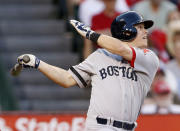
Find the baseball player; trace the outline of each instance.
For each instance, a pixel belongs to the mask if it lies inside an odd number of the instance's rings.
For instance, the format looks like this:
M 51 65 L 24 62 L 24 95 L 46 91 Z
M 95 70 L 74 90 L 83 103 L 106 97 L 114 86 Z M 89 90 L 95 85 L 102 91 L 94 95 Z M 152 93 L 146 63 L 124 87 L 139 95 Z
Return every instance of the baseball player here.
M 81 22 L 74 20 L 70 20 L 70 22 L 80 35 L 98 44 L 103 49 L 99 49 L 94 52 L 86 59 L 81 63 L 72 67 L 68 71 L 48 64 L 40 60 L 33 55 L 27 54 L 30 58 L 30 62 L 26 63 L 22 61 L 23 55 L 18 58 L 19 64 L 22 64 L 24 68 L 31 67 L 36 68 L 49 78 L 58 84 L 66 88 L 78 84 L 80 88 L 87 88 L 91 86 L 92 88 L 90 103 L 87 115 L 85 130 L 88 131 L 133 131 L 136 126 L 136 120 L 145 97 L 150 89 L 151 84 L 159 65 L 159 61 L 156 55 L 151 50 L 147 49 L 147 29 L 153 25 L 153 21 L 149 20 L 144 20 L 140 15 L 133 11 L 129 11 L 117 16 L 112 23 L 111 28 L 112 37 L 107 35 L 99 34 L 87 27 Z

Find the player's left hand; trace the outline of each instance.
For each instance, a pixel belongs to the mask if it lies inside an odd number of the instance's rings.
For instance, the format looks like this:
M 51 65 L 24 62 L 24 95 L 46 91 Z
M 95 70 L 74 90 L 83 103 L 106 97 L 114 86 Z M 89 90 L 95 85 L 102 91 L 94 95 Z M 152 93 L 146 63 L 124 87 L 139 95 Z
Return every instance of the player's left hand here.
M 20 56 L 17 58 L 18 65 L 19 64 L 21 65 L 25 68 L 36 68 L 37 69 L 40 63 L 40 60 L 35 56 L 31 54 L 24 54 Z M 28 57 L 29 61 L 28 59 L 25 63 L 24 59 L 24 56 Z
M 70 24 L 76 29 L 78 33 L 84 37 L 87 37 L 85 38 L 90 39 L 90 35 L 94 32 L 93 29 L 92 31 L 90 27 L 86 26 L 82 23 L 76 20 L 70 20 Z

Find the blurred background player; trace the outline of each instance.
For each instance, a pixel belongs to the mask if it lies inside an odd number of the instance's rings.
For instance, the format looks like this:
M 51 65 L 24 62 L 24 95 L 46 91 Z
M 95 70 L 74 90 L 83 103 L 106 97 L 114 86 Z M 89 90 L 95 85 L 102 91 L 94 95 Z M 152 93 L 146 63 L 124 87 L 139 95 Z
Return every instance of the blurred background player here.
M 120 14 L 120 13 L 115 10 L 115 8 L 116 0 L 102 0 L 102 2 L 103 2 L 105 6 L 104 10 L 97 14 L 93 16 L 91 22 L 91 26 L 92 30 L 96 31 L 96 32 L 105 34 L 111 36 L 110 27 L 112 22 L 114 18 Z M 96 45 L 92 44 L 92 42 L 90 40 L 86 39 L 84 39 L 83 55 L 83 59 L 87 58 L 90 54 L 98 48 Z
M 167 64 L 167 68 L 173 72 L 176 77 L 176 78 L 178 82 L 178 96 L 180 101 L 180 63 L 179 65 L 180 61 L 180 50 L 179 52 L 180 48 L 180 20 L 175 20 L 177 21 L 173 21 L 169 23 L 168 30 L 168 38 L 169 40 L 167 44 L 168 49 L 173 59 Z
M 160 29 L 164 28 L 169 12 L 172 11 L 176 10 L 177 8 L 174 4 L 167 0 L 144 0 L 142 1 L 141 1 L 135 4 L 132 8 L 132 10 L 139 12 L 145 19 L 152 19 L 155 23 L 155 24 L 152 29 Z
M 78 17 L 79 15 L 79 20 L 83 22 L 85 24 L 89 26 L 91 26 L 92 18 L 94 15 L 98 14 L 104 10 L 104 7 L 105 9 L 107 5 L 104 4 L 104 0 L 84 0 L 79 6 Z M 124 12 L 129 10 L 129 8 L 125 0 L 116 0 L 116 4 L 114 5 L 114 9 L 118 12 Z
M 160 67 L 157 73 L 151 86 L 151 93 L 150 91 L 151 97 L 146 98 L 146 99 L 141 109 L 141 113 L 144 114 L 176 114 L 180 113 L 180 106 L 175 104 L 174 103 L 175 96 L 177 95 L 177 82 L 175 77 L 173 73 L 167 69 L 163 64 L 161 61 Z
M 115 18 L 120 12 L 124 12 L 129 10 L 129 8 L 125 0 L 85 0 L 79 6 L 78 15 L 78 19 L 84 23 L 85 24 L 93 28 L 94 30 L 102 32 L 106 34 L 110 34 L 110 25 L 114 17 Z M 91 46 L 93 45 L 87 40 L 83 40 L 82 45 L 81 42 L 77 43 L 76 44 L 77 47 L 82 48 L 82 50 L 80 50 L 80 59 L 84 59 L 98 47 Z M 76 34 L 76 37 L 80 37 L 80 36 Z M 102 22 L 103 21 L 105 22 Z
M 170 59 L 170 57 L 167 51 L 166 45 L 167 41 L 167 35 L 165 31 L 158 29 L 153 30 L 151 33 L 150 32 L 148 36 L 149 42 L 148 40 L 149 48 L 150 48 L 157 54 L 159 58 L 162 62 L 167 63 Z

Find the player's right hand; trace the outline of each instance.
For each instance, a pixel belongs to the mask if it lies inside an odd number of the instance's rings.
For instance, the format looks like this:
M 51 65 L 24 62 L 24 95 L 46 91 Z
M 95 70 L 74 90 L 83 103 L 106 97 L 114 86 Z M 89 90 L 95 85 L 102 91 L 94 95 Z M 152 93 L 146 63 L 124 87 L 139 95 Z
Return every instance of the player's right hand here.
M 70 20 L 71 25 L 76 29 L 79 34 L 88 39 L 90 39 L 90 35 L 94 32 L 93 29 L 92 31 L 90 27 L 86 26 L 82 23 L 76 20 Z
M 24 54 L 22 55 L 17 58 L 17 62 L 21 65 L 24 67 L 22 68 L 36 68 L 37 69 L 39 67 L 40 61 L 37 57 L 31 54 Z

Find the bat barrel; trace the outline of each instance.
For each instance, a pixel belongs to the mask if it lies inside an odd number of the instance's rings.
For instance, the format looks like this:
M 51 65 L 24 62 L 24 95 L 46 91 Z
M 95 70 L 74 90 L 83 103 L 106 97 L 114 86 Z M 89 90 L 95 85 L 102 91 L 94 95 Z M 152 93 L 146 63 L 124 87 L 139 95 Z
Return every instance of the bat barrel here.
M 20 73 L 22 69 L 22 65 L 17 64 L 10 70 L 12 71 L 10 71 L 12 76 L 18 76 Z

